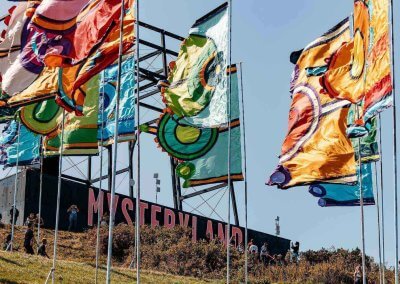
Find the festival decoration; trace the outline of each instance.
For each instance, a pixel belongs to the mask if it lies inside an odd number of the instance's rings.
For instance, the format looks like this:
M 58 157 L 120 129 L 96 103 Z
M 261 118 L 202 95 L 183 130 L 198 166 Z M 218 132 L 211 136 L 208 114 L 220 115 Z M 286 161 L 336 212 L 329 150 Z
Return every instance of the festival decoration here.
M 167 112 L 160 117 L 157 130 L 153 131 L 149 128 L 141 129 L 150 132 L 156 132 L 158 144 L 162 149 L 179 162 L 176 171 L 177 175 L 184 180 L 183 187 L 197 186 L 228 181 L 228 154 L 229 128 L 224 125 L 217 128 L 200 127 L 191 123 L 183 117 Z M 236 69 L 234 64 L 229 70 L 232 89 L 231 90 L 231 121 L 230 125 L 231 131 L 231 148 L 230 177 L 231 181 L 239 181 L 243 180 L 242 167 L 241 144 L 241 137 L 239 115 L 239 107 L 238 84 Z
M 309 187 L 309 192 L 314 196 L 319 198 L 318 203 L 321 207 L 344 206 L 360 206 L 360 184 L 353 185 L 331 184 L 316 184 Z M 364 201 L 363 205 L 375 205 L 375 202 L 373 190 L 373 180 L 372 167 L 371 163 L 366 163 L 362 165 L 362 178 L 363 200 Z M 359 172 L 359 168 L 357 166 L 357 172 Z
M 101 74 L 100 85 L 99 108 L 100 110 L 104 109 L 103 113 L 99 110 L 98 127 L 99 128 L 97 137 L 99 141 L 103 141 L 104 146 L 114 143 L 115 119 L 117 87 L 118 65 L 114 64 L 105 69 Z M 122 62 L 121 77 L 121 84 L 119 106 L 118 137 L 118 143 L 135 140 L 135 98 L 134 93 L 135 85 L 134 68 L 135 64 L 133 56 L 129 56 Z M 103 129 L 103 133 L 101 133 L 101 129 Z M 104 103 L 103 107 L 100 106 Z
M 189 35 L 182 43 L 177 60 L 171 66 L 172 69 L 167 81 L 161 82 L 163 99 L 166 103 L 168 108 L 176 115 L 194 126 L 213 128 L 217 128 L 224 124 L 228 123 L 228 107 L 227 94 L 229 81 L 226 70 L 228 63 L 228 5 L 226 3 L 195 22 L 190 30 Z
M 74 111 L 78 115 L 82 115 L 82 110 L 85 97 L 80 89 L 82 85 L 117 59 L 119 43 L 119 31 L 121 0 L 74 0 L 69 3 L 72 7 L 60 9 L 60 5 L 64 5 L 65 1 L 53 0 L 44 0 L 29 13 L 25 23 L 26 29 L 22 34 L 22 50 L 17 59 L 5 73 L 3 77 L 3 89 L 9 98 L 6 103 L 11 106 L 23 105 L 50 98 L 56 97 L 58 103 L 68 111 Z M 133 44 L 133 27 L 134 21 L 130 6 L 133 1 L 126 1 L 127 13 L 124 19 L 124 51 L 128 50 Z
M 84 92 L 86 97 L 83 109 L 84 116 L 78 116 L 73 113 L 65 113 L 64 126 L 63 156 L 78 155 L 82 156 L 91 155 L 96 155 L 98 152 L 98 143 L 97 139 L 98 127 L 98 105 L 99 83 L 99 76 L 97 75 L 82 87 L 82 91 Z M 61 142 L 62 119 L 63 115 L 60 115 L 57 120 L 58 124 L 58 129 L 45 137 L 44 142 L 44 154 L 47 156 L 58 155 Z
M 389 7 L 388 0 L 375 0 L 363 1 L 359 0 L 354 2 L 354 39 L 343 45 L 332 57 L 328 65 L 328 70 L 321 80 L 322 85 L 327 93 L 335 98 L 348 100 L 354 103 L 358 103 L 362 102 L 363 108 L 361 119 L 357 121 L 357 125 L 363 125 L 378 113 L 391 106 L 392 102 L 391 61 L 390 57 L 389 30 L 388 20 L 389 16 Z
M 38 164 L 40 160 L 40 136 L 31 132 L 21 124 L 20 128 L 18 133 L 18 122 L 15 120 L 9 122 L 5 129 L 4 129 L 0 138 L 0 164 L 6 167 L 12 167 L 16 165 L 18 159 L 18 166 L 24 166 L 29 165 Z
M 280 188 L 284 189 L 295 186 L 324 182 L 352 184 L 357 180 L 354 152 L 351 142 L 346 134 L 347 118 L 350 104 L 348 101 L 335 99 L 326 94 L 320 92 L 319 80 L 327 69 L 326 59 L 331 57 L 344 43 L 350 41 L 349 19 L 346 19 L 311 43 L 301 51 L 292 53 L 291 60 L 295 65 L 290 88 L 292 95 L 292 103 L 289 116 L 289 128 L 288 133 L 283 144 L 278 167 L 267 182 L 268 185 L 276 185 Z

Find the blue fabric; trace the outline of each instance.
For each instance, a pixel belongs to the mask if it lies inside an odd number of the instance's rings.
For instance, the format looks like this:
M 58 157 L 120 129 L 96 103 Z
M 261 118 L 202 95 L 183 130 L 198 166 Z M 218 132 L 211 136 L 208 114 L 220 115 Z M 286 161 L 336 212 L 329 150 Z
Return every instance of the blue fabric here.
M 18 163 L 20 166 L 27 165 L 38 164 L 40 160 L 40 136 L 35 134 L 27 129 L 25 126 L 21 125 L 20 129 L 20 133 L 19 146 L 18 145 L 18 123 L 15 121 L 11 121 L 3 132 L 0 141 L 0 163 L 6 167 L 10 167 L 15 166 L 18 158 Z
M 359 184 L 354 185 L 332 184 L 317 184 L 309 186 L 309 192 L 314 196 L 320 198 L 318 203 L 321 207 L 342 206 L 360 206 L 360 193 Z M 371 163 L 366 163 L 362 165 L 362 181 L 363 195 L 364 205 L 374 205 L 375 203 L 373 189 L 373 182 L 372 167 Z
M 113 144 L 115 129 L 115 119 L 117 78 L 118 74 L 118 65 L 115 64 L 110 66 L 102 72 L 100 82 L 99 109 L 98 123 L 99 127 L 98 134 L 98 139 L 100 142 L 103 138 L 103 145 Z M 122 65 L 121 82 L 120 105 L 119 110 L 118 133 L 118 142 L 122 142 L 134 140 L 135 114 L 135 101 L 134 92 L 135 86 L 134 65 L 135 67 L 134 57 L 130 56 L 123 61 Z M 101 137 L 101 132 L 102 126 L 103 124 L 103 137 Z M 104 108 L 104 112 L 102 113 L 102 108 Z M 104 107 L 102 105 L 104 100 Z

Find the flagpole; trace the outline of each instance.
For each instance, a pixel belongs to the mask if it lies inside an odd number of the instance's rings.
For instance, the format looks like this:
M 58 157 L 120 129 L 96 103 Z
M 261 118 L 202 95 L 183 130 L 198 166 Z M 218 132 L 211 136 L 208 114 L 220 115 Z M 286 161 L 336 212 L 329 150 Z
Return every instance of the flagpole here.
M 41 216 L 42 202 L 43 180 L 43 157 L 44 153 L 42 145 L 43 145 L 43 136 L 41 136 L 40 143 L 40 173 L 39 190 L 38 215 L 38 223 L 37 242 L 37 243 L 39 247 L 40 238 L 41 220 L 42 220 Z
M 366 279 L 366 269 L 365 248 L 365 229 L 364 208 L 364 201 L 363 192 L 362 173 L 361 152 L 361 138 L 358 138 L 358 154 L 359 174 L 359 180 L 360 198 L 361 218 L 361 230 L 362 250 L 362 266 L 363 280 L 363 284 L 367 284 Z
M 116 173 L 118 150 L 118 137 L 119 133 L 118 129 L 119 113 L 120 98 L 121 84 L 122 62 L 123 50 L 123 21 L 125 13 L 125 1 L 121 0 L 120 31 L 119 40 L 118 67 L 117 84 L 117 88 L 115 112 L 115 119 L 114 142 L 113 146 L 114 148 L 113 166 L 112 177 L 112 183 L 110 204 L 109 207 L 110 211 L 108 245 L 107 264 L 106 283 L 109 284 L 111 280 L 111 271 L 112 253 L 113 237 L 114 219 L 115 203 L 114 205 L 116 186 Z
M 379 260 L 379 268 L 380 282 L 381 284 L 383 280 L 382 273 L 382 259 L 381 240 L 381 231 L 380 212 L 380 204 L 379 192 L 378 177 L 377 162 L 375 162 L 375 168 L 374 166 L 375 175 L 376 199 L 377 217 L 378 237 Z
M 245 189 L 244 193 L 245 197 L 245 239 L 243 247 L 244 248 L 245 258 L 245 283 L 248 283 L 248 252 L 247 248 L 248 238 L 248 195 L 247 172 L 247 158 L 246 139 L 245 116 L 244 92 L 243 81 L 243 66 L 242 62 L 239 63 L 240 67 L 240 80 L 241 84 L 242 106 L 242 112 L 243 134 L 243 138 L 244 160 L 244 175 L 245 179 L 244 181 Z
M 13 200 L 12 223 L 11 242 L 10 241 L 11 247 L 10 245 L 10 250 L 13 251 L 13 246 L 15 230 L 15 226 L 16 204 L 17 193 L 18 185 L 18 177 L 19 157 L 19 150 L 20 138 L 20 134 L 21 122 L 18 123 L 17 134 L 17 140 L 16 167 L 15 179 L 14 188 Z
M 396 103 L 395 72 L 395 64 L 394 41 L 394 5 L 393 0 L 390 1 L 391 25 L 391 46 L 392 64 L 391 69 L 392 73 L 393 95 L 392 94 L 393 102 L 392 114 L 393 118 L 393 149 L 394 181 L 394 227 L 395 249 L 395 284 L 399 284 L 399 255 L 398 248 L 399 250 L 399 245 L 398 220 L 398 191 L 397 162 L 397 122 Z
M 141 171 L 140 166 L 141 153 L 140 136 L 140 78 L 139 74 L 140 70 L 140 44 L 139 37 L 140 39 L 139 15 L 140 17 L 139 8 L 139 0 L 136 0 L 136 23 L 135 27 L 136 31 L 136 69 L 136 98 L 137 96 L 136 105 L 136 112 L 137 146 L 137 170 L 135 194 L 136 195 L 135 214 L 135 233 L 136 255 L 136 273 L 137 283 L 140 283 L 140 262 L 141 258 L 140 253 L 140 188 L 141 182 L 140 175 Z
M 231 74 L 230 70 L 232 62 L 232 8 L 233 0 L 229 0 L 228 5 L 229 3 L 228 14 L 228 51 L 228 85 L 228 119 L 228 163 L 227 167 L 228 171 L 228 181 L 227 179 L 228 187 L 228 207 L 226 237 L 227 266 L 226 282 L 229 284 L 230 282 L 230 229 L 231 231 L 230 225 L 230 221 L 231 189 L 231 176 L 230 172 L 231 166 Z
M 386 269 L 385 262 L 385 228 L 384 223 L 385 225 L 384 218 L 384 191 L 383 170 L 383 152 L 382 137 L 381 118 L 381 114 L 379 114 L 379 120 L 378 118 L 379 128 L 379 140 L 380 168 L 380 181 L 381 201 L 381 215 L 382 223 L 381 221 L 382 231 L 382 260 L 383 268 L 382 272 L 383 284 L 385 284 L 386 281 L 385 276 L 385 267 Z
M 103 70 L 103 75 L 101 83 L 102 88 L 101 93 L 102 93 L 101 114 L 101 124 L 100 145 L 101 149 L 100 156 L 100 179 L 99 183 L 98 204 L 97 212 L 98 216 L 97 221 L 96 244 L 96 259 L 95 263 L 96 267 L 95 272 L 95 284 L 99 283 L 98 282 L 98 272 L 100 252 L 100 230 L 103 207 L 103 193 L 102 189 L 103 163 L 103 153 L 104 149 L 103 145 L 104 139 L 103 135 L 104 129 L 104 110 L 105 94 L 104 90 L 105 78 L 105 73 Z
M 52 277 L 52 283 L 54 284 L 55 282 L 55 270 L 56 268 L 57 250 L 58 235 L 59 221 L 60 201 L 61 197 L 62 177 L 62 171 L 64 143 L 64 137 L 65 115 L 65 110 L 63 110 L 62 121 L 61 137 L 61 141 L 59 151 L 59 169 L 58 176 L 57 197 L 56 215 L 55 232 L 54 236 L 53 257 L 53 264 L 52 268 L 50 272 Z

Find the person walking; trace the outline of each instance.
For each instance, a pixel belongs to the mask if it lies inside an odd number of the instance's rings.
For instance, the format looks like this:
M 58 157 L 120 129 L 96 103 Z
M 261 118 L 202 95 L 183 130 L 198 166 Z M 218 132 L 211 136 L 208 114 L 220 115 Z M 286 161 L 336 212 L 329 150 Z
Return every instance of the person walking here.
M 76 231 L 77 229 L 77 225 L 79 209 L 80 208 L 76 207 L 78 206 L 73 204 L 68 208 L 67 213 L 69 213 L 69 224 L 68 231 Z
M 34 240 L 33 223 L 29 224 L 27 229 L 25 233 L 24 241 L 24 245 L 25 251 L 27 254 L 34 254 L 33 245 L 35 238 Z

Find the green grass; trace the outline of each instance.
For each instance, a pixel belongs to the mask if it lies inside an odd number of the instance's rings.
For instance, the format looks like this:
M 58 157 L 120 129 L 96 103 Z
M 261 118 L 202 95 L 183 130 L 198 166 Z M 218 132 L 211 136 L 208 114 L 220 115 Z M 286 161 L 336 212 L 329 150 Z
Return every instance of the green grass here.
M 47 276 L 52 266 L 52 260 L 37 256 L 30 256 L 23 253 L 16 252 L 12 253 L 6 252 L 0 252 L 0 283 L 44 283 Z M 94 283 L 95 268 L 91 264 L 72 262 L 73 261 L 58 260 L 56 270 L 56 283 Z M 198 280 L 194 278 L 177 276 L 148 271 L 142 271 L 141 276 L 142 283 L 155 283 L 159 284 L 176 283 L 217 283 L 217 282 Z M 127 269 L 117 268 L 112 271 L 112 283 L 132 283 L 136 282 L 136 271 Z M 99 271 L 99 283 L 104 283 L 106 271 L 103 266 Z

